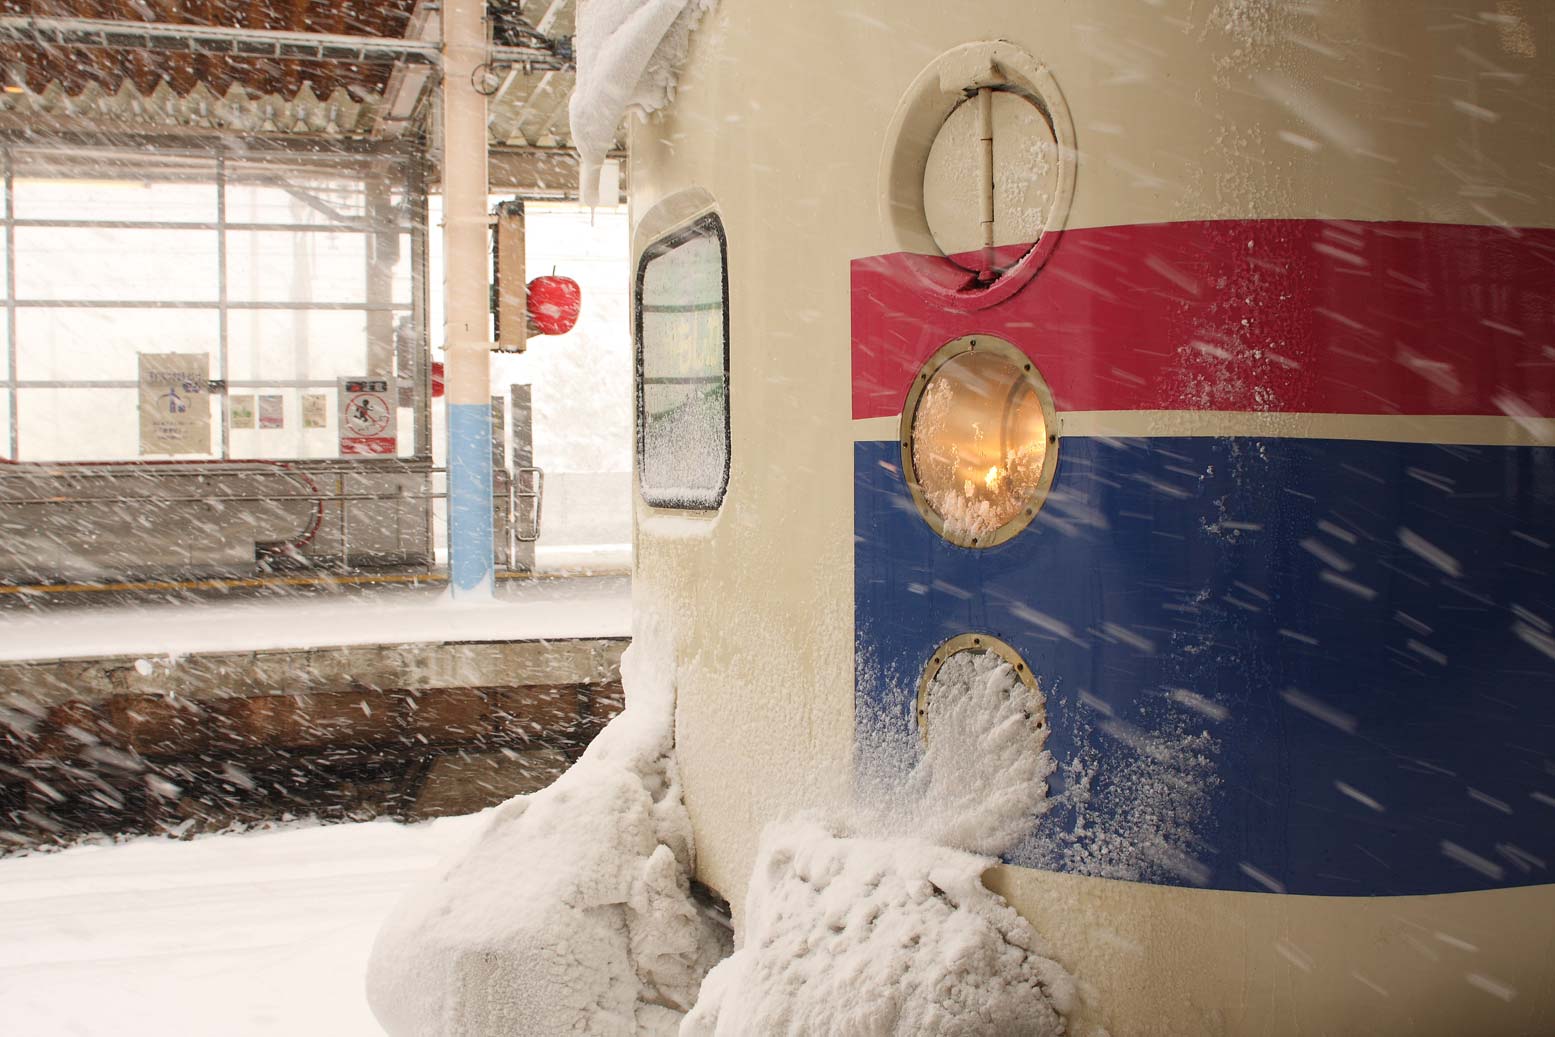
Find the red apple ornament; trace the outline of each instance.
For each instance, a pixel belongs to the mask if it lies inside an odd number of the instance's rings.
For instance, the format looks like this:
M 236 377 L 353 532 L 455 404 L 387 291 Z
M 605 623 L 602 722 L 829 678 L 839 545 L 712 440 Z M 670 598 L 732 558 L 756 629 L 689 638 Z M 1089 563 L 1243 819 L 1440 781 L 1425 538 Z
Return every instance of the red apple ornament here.
M 564 276 L 544 275 L 531 280 L 527 287 L 527 310 L 535 332 L 544 335 L 561 335 L 571 330 L 576 323 L 581 309 L 581 288 L 575 280 Z

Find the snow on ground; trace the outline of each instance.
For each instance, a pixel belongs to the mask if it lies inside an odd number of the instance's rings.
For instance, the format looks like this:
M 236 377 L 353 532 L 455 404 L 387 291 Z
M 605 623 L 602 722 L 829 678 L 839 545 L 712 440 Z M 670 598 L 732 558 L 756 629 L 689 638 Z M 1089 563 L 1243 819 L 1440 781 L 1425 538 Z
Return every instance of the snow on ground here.
M 537 563 L 542 570 L 561 570 L 585 574 L 625 572 L 630 570 L 632 561 L 632 545 L 628 542 L 554 547 L 539 545 L 536 552 Z
M 694 867 L 691 825 L 681 798 L 673 751 L 674 688 L 667 656 L 649 653 L 653 640 L 639 636 L 622 660 L 627 704 L 567 773 L 544 791 L 514 799 L 496 809 L 469 852 L 408 895 L 386 922 L 373 952 L 367 987 L 373 1010 L 388 1032 L 399 1037 L 583 1034 L 613 1037 L 673 1036 L 709 968 L 729 951 L 727 928 L 703 912 L 689 894 L 689 877 Z
M 70 1037 L 232 1037 L 323 1034 L 339 1037 L 380 1034 L 363 996 L 363 976 L 373 935 L 395 899 L 482 824 L 482 814 L 403 827 L 386 821 L 207 836 L 188 841 L 147 838 L 116 845 L 84 846 L 61 852 L 0 858 L 0 1033 Z
M 450 604 L 442 586 L 372 588 L 335 594 L 139 606 L 80 607 L 0 612 L 0 660 L 50 659 L 120 655 L 160 656 L 204 652 L 451 640 L 464 641 L 626 636 L 631 630 L 630 580 L 625 577 L 569 577 L 545 580 L 500 581 L 492 603 Z

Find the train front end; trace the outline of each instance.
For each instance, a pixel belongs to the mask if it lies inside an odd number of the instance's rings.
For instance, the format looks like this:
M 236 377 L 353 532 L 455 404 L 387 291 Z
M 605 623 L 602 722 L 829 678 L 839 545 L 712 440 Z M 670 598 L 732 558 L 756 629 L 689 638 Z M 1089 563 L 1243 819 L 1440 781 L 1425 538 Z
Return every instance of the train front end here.
M 666 616 L 677 681 L 677 746 L 704 879 L 739 905 L 763 823 L 852 796 L 852 765 L 881 732 L 923 746 L 945 665 L 961 653 L 999 656 L 1041 690 L 1040 744 L 1055 760 L 1047 810 L 985 880 L 1031 920 L 1086 992 L 1076 1031 L 1533 1033 L 1554 1028 L 1551 861 L 1555 861 L 1555 127 L 1555 16 L 1532 3 L 1386 5 L 990 3 L 972 11 L 932 3 L 764 5 L 725 0 L 697 33 L 674 107 L 632 131 L 639 427 L 636 590 L 639 617 Z

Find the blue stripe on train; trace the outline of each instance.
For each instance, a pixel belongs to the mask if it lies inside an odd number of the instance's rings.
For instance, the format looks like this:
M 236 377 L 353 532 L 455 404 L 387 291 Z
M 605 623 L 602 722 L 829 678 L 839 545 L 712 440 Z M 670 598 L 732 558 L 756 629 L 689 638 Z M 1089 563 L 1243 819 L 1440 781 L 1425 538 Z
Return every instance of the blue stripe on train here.
M 1018 648 L 1044 683 L 1059 772 L 1051 786 L 1058 805 L 1010 857 L 1015 863 L 1168 884 L 1329 895 L 1429 894 L 1550 882 L 1555 856 L 1555 541 L 1555 450 L 1318 440 L 1176 438 L 1130 441 L 1064 439 L 1052 498 L 1032 526 L 1005 545 L 979 552 L 940 541 L 916 513 L 900 476 L 896 443 L 856 443 L 856 603 L 859 713 L 907 728 L 918 675 L 934 646 L 959 633 L 986 630 Z

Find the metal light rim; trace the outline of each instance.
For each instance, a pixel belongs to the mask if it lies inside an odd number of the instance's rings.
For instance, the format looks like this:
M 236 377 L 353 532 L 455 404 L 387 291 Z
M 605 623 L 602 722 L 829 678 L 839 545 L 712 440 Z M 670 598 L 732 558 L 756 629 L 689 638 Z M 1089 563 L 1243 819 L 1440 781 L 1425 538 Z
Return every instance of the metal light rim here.
M 1035 729 L 1046 732 L 1046 700 L 1031 669 L 1019 652 L 1002 639 L 986 633 L 971 632 L 955 636 L 941 644 L 934 652 L 918 684 L 914 706 L 914 720 L 921 741 L 928 742 L 928 726 L 929 690 L 938 673 L 953 656 L 970 651 L 987 651 L 993 653 L 1012 667 L 1019 680 L 1036 694 L 1038 712 L 1033 718 Z
M 1016 536 L 1034 519 L 1048 498 L 1056 471 L 1059 447 L 1058 424 L 1051 391 L 1035 364 L 1026 354 L 1009 342 L 992 335 L 974 334 L 955 339 L 936 350 L 925 363 L 911 385 L 900 418 L 899 438 L 903 473 L 914 504 L 920 515 L 937 535 L 955 546 L 977 550 L 998 546 Z M 1042 469 L 1036 488 L 1015 515 L 989 534 L 976 537 L 947 534 L 944 520 L 929 503 L 920 482 L 913 457 L 912 434 L 917 408 L 924 392 L 940 369 L 952 361 L 970 353 L 991 353 L 1013 363 L 1037 397 L 1042 410 L 1046 443 Z

